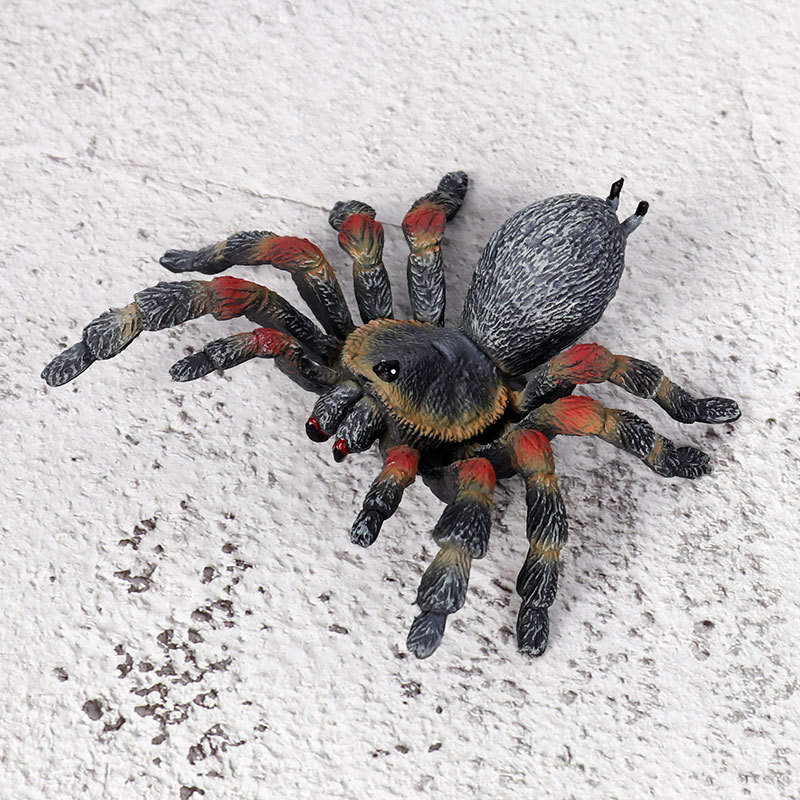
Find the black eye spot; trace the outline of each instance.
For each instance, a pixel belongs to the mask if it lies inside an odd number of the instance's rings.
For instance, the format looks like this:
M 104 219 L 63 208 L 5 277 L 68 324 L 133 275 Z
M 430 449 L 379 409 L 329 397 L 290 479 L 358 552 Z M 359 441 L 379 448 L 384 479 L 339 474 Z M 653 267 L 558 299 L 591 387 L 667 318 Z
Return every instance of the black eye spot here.
M 373 367 L 373 371 L 377 377 L 386 382 L 393 382 L 399 375 L 399 361 L 381 361 Z

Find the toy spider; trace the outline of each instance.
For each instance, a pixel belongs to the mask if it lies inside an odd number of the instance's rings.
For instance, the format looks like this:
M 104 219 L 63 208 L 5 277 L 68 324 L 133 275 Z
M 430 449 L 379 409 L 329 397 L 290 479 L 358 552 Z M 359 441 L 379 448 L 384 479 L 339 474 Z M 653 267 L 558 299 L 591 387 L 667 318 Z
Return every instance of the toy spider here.
M 556 595 L 558 557 L 567 537 L 567 521 L 554 470 L 550 440 L 558 435 L 594 435 L 636 456 L 660 476 L 694 478 L 709 471 L 709 457 L 694 447 L 677 447 L 634 413 L 606 408 L 588 396 L 570 396 L 576 385 L 608 381 L 639 397 L 651 398 L 678 422 L 725 423 L 741 416 L 736 403 L 728 398 L 694 398 L 647 361 L 613 354 L 598 344 L 573 344 L 596 322 L 615 293 L 623 271 L 625 242 L 648 211 L 645 201 L 621 224 L 616 215 L 623 179 L 614 183 L 607 199 L 569 194 L 538 201 L 511 217 L 493 235 L 483 251 L 468 290 L 459 327 L 444 328 L 445 288 L 441 243 L 446 222 L 458 212 L 467 190 L 467 175 L 455 171 L 413 204 L 401 225 L 410 250 L 406 275 L 414 320 L 393 320 L 391 287 L 382 261 L 383 230 L 371 206 L 355 201 L 337 203 L 328 217 L 343 249 L 352 257 L 355 294 L 363 326 L 355 326 L 333 269 L 318 247 L 307 240 L 261 231 L 236 233 L 225 241 L 194 251 L 170 250 L 160 260 L 172 272 L 218 273 L 232 266 L 268 264 L 290 272 L 300 292 L 324 331 L 280 296 L 260 284 L 232 277 L 162 283 L 137 293 L 127 307 L 109 310 L 88 324 L 80 342 L 60 353 L 41 374 L 52 387 L 72 380 L 96 360 L 116 356 L 144 330 L 157 331 L 210 313 L 219 321 L 243 316 L 260 327 L 211 342 L 201 351 L 180 360 L 170 370 L 173 380 L 186 381 L 260 357 L 275 359 L 277 366 L 304 389 L 320 394 L 306 425 L 307 436 L 320 443 L 334 436 L 333 455 L 337 462 L 378 442 L 385 464 L 366 496 L 350 533 L 353 543 L 369 547 L 417 474 L 447 506 L 432 533 L 440 550 L 422 577 L 416 600 L 421 610 L 408 632 L 407 647 L 420 659 L 431 655 L 441 642 L 447 617 L 464 605 L 472 560 L 487 554 L 494 481 L 519 474 L 525 482 L 529 549 L 515 586 L 522 600 L 516 627 L 519 651 L 540 656 L 548 643 L 548 610 Z

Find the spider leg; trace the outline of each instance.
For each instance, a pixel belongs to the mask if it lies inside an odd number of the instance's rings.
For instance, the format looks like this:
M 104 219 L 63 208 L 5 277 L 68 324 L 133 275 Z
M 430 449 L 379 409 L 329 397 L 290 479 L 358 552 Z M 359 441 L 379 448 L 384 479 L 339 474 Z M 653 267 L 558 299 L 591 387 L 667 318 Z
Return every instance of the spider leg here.
M 376 539 L 384 521 L 394 513 L 399 505 L 404 491 L 416 478 L 419 454 L 414 448 L 404 445 L 387 449 L 382 470 L 368 491 L 361 510 L 358 514 L 350 532 L 351 542 L 364 547 L 371 545 Z
M 558 576 L 558 560 L 560 551 L 567 539 L 568 531 L 565 511 L 554 470 L 553 454 L 547 437 L 539 431 L 518 428 L 503 439 L 510 456 L 513 469 L 525 480 L 527 513 L 526 526 L 529 549 L 516 583 L 517 592 L 522 600 L 517 622 L 517 640 L 519 650 L 528 655 L 537 656 L 543 653 L 547 645 L 549 629 L 548 610 L 556 596 Z
M 236 366 L 256 357 L 274 359 L 281 370 L 306 390 L 320 393 L 328 390 L 338 377 L 335 370 L 312 362 L 294 337 L 274 329 L 262 327 L 252 331 L 236 334 L 209 342 L 202 350 L 184 358 L 174 364 L 169 371 L 175 381 L 188 381 L 196 379 L 218 369 L 226 369 Z
M 516 425 L 516 429 L 529 428 L 541 431 L 549 438 L 559 435 L 593 435 L 640 458 L 655 472 L 663 477 L 682 477 L 691 479 L 710 472 L 709 457 L 695 447 L 675 447 L 670 440 L 657 433 L 647 421 L 628 411 L 605 408 L 597 401 L 589 397 L 571 395 L 541 406 L 531 412 Z
M 465 602 L 472 558 L 484 558 L 487 551 L 495 476 L 491 463 L 486 458 L 471 458 L 455 463 L 446 470 L 450 491 L 450 500 L 433 532 L 433 538 L 441 548 L 422 578 L 415 601 L 422 611 L 412 623 L 407 640 L 407 648 L 419 658 L 427 658 L 437 649 L 443 637 L 447 616 L 461 608 Z
M 338 342 L 323 333 L 314 323 L 281 297 L 264 286 L 237 278 L 225 276 L 206 281 L 164 282 L 136 293 L 132 302 L 120 309 L 110 309 L 84 327 L 81 341 L 61 353 L 45 367 L 42 376 L 51 386 L 61 385 L 73 379 L 97 360 L 110 358 L 120 353 L 143 331 L 161 330 L 210 313 L 220 321 L 243 316 L 263 325 L 275 325 L 294 337 L 311 355 L 324 362 L 332 362 L 338 352 Z
M 384 232 L 381 223 L 375 220 L 375 211 L 368 205 L 355 201 L 337 203 L 329 215 L 329 223 L 337 231 L 340 246 L 353 260 L 353 277 L 355 294 L 362 322 L 366 323 L 373 319 L 393 318 L 391 285 L 383 261 Z
M 368 395 L 364 395 L 350 409 L 337 429 L 337 438 L 332 448 L 334 459 L 339 463 L 352 452 L 362 452 L 368 449 L 379 436 L 384 427 L 384 415 L 378 402 Z
M 402 227 L 410 251 L 407 268 L 408 288 L 414 319 L 440 326 L 444 323 L 445 295 L 444 265 L 441 250 L 441 242 L 446 222 L 453 218 L 462 204 L 467 188 L 468 180 L 465 172 L 452 172 L 444 176 L 438 184 L 437 190 L 418 199 L 404 217 Z
M 276 268 L 290 272 L 302 298 L 329 334 L 343 340 L 354 328 L 348 307 L 333 269 L 319 248 L 308 240 L 294 237 L 280 236 L 268 231 L 248 231 L 235 233 L 226 240 L 195 251 L 181 250 L 168 250 L 160 260 L 161 265 L 173 272 L 196 271 L 207 274 L 215 274 L 235 265 L 251 265 L 270 264 Z
M 345 381 L 332 388 L 318 399 L 306 424 L 306 432 L 309 438 L 316 442 L 324 442 L 336 431 L 341 421 L 356 401 L 363 395 L 363 391 L 359 384 L 354 381 Z
M 568 394 L 575 385 L 608 381 L 637 396 L 652 399 L 673 418 L 684 423 L 702 422 L 709 423 L 725 423 L 738 419 L 741 413 L 735 401 L 723 397 L 696 398 L 666 377 L 660 368 L 646 361 L 626 356 L 615 355 L 605 348 L 596 344 L 576 344 L 556 356 L 533 373 L 519 400 L 520 409 L 525 413 L 536 407 L 544 398 L 551 399 L 554 394 Z

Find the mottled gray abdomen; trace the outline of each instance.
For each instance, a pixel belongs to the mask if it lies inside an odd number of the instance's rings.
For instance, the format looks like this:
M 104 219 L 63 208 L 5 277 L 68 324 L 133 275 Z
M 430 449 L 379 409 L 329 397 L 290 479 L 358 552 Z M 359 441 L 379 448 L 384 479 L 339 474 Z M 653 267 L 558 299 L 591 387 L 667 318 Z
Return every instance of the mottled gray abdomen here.
M 495 232 L 484 249 L 468 290 L 462 315 L 462 328 L 508 374 L 520 374 L 526 372 L 568 346 L 598 321 L 617 288 L 624 266 L 625 238 L 613 208 L 603 199 L 570 193 L 538 201 L 510 218 Z

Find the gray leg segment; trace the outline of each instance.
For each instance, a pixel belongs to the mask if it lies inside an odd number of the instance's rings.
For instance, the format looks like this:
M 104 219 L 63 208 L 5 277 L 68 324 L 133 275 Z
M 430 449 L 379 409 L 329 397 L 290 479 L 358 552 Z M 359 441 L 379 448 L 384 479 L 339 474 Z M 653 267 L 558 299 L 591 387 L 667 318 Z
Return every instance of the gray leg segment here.
M 547 645 L 549 632 L 548 609 L 555 599 L 558 579 L 558 562 L 560 551 L 567 539 L 567 523 L 565 511 L 554 471 L 554 462 L 548 438 L 538 431 L 520 429 L 509 434 L 505 441 L 510 453 L 515 471 L 522 475 L 526 485 L 527 520 L 526 525 L 529 550 L 517 580 L 516 589 L 522 600 L 517 622 L 518 649 L 526 655 L 537 656 L 543 653 Z
M 623 235 L 626 239 L 638 228 L 649 209 L 649 203 L 645 201 L 640 201 L 634 214 L 624 220 L 621 224 Z
M 362 452 L 368 449 L 377 439 L 384 427 L 384 415 L 378 402 L 368 395 L 364 395 L 349 410 L 337 430 L 337 439 L 333 447 L 334 460 L 340 461 L 349 454 L 355 452 Z
M 371 545 L 376 539 L 384 521 L 394 513 L 399 505 L 405 488 L 415 480 L 418 465 L 419 453 L 411 447 L 403 445 L 387 450 L 383 468 L 366 495 L 362 509 L 357 516 L 350 533 L 351 541 L 363 547 Z
M 344 418 L 351 408 L 362 395 L 363 391 L 359 384 L 353 381 L 346 381 L 339 384 L 321 396 L 316 403 L 306 424 L 306 432 L 310 439 L 317 442 L 324 442 L 336 431 Z
M 70 381 L 97 360 L 110 358 L 120 353 L 144 330 L 158 330 L 187 321 L 208 312 L 208 293 L 204 282 L 189 281 L 176 283 L 163 283 L 136 293 L 133 302 L 120 309 L 112 309 L 102 314 L 84 328 L 81 342 L 69 348 L 50 362 L 42 372 L 42 376 L 49 385 L 58 386 Z
M 517 424 L 517 429 L 531 429 L 540 431 L 550 438 L 559 435 L 593 435 L 634 455 L 662 477 L 680 477 L 693 479 L 710 472 L 709 457 L 695 447 L 675 447 L 670 440 L 657 433 L 647 421 L 628 411 L 606 408 L 592 398 L 572 395 L 538 407 Z
M 609 195 L 606 200 L 607 204 L 615 211 L 617 210 L 619 203 L 619 198 L 625 179 L 621 178 L 613 183 L 610 190 Z

